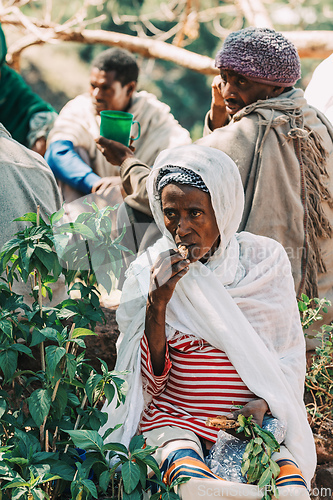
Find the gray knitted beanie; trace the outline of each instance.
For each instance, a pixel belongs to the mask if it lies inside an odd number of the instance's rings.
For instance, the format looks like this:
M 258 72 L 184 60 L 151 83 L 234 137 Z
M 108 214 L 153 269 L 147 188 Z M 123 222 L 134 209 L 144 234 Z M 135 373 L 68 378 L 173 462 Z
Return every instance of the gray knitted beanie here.
M 229 34 L 225 40 L 221 50 L 216 54 L 215 65 L 220 69 L 227 69 L 232 70 L 242 75 L 255 82 L 286 87 L 293 86 L 301 76 L 300 60 L 295 46 L 280 33 L 268 28 L 257 28 L 249 27 Z

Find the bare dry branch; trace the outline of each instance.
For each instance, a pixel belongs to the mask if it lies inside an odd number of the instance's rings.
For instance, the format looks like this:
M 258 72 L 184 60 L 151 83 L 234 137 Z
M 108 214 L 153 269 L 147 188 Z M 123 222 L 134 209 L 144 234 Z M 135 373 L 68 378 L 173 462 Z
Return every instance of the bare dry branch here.
M 97 29 L 93 30 L 86 29 L 87 24 L 99 22 L 105 17 L 101 16 L 93 19 L 87 19 L 87 10 L 90 0 L 71 18 L 62 24 L 49 22 L 51 4 L 50 0 L 43 20 L 25 16 L 18 8 L 30 0 L 22 0 L 18 2 L 7 3 L 6 7 L 0 6 L 0 23 L 17 26 L 25 31 L 25 35 L 11 45 L 8 49 L 7 62 L 18 69 L 19 58 L 22 51 L 29 46 L 45 43 L 70 42 L 78 42 L 88 44 L 100 44 L 110 46 L 119 46 L 146 58 L 166 60 L 200 73 L 213 75 L 218 73 L 211 58 L 190 51 L 165 42 L 175 34 L 182 27 L 179 37 L 179 43 L 185 44 L 198 33 L 198 22 L 205 22 L 212 16 L 214 29 L 223 41 L 230 31 L 224 28 L 220 23 L 220 15 L 228 11 L 234 17 L 234 24 L 238 24 L 243 18 L 242 12 L 232 4 L 221 7 L 199 11 L 199 5 L 192 0 L 176 0 L 168 4 L 161 4 L 160 15 L 166 17 L 178 16 L 182 11 L 184 15 L 182 23 L 178 22 L 167 32 L 156 29 L 154 36 L 147 36 L 143 30 L 148 28 L 151 33 L 155 28 L 148 16 L 142 16 L 141 22 L 136 22 L 136 28 L 140 36 L 134 36 Z M 323 59 L 329 56 L 333 51 L 333 31 L 328 31 L 283 32 L 286 37 L 294 43 L 298 50 L 301 58 L 311 57 Z M 237 0 L 243 11 L 250 9 L 246 16 L 252 16 L 252 24 L 263 23 L 267 26 L 271 24 L 261 0 Z M 240 26 L 232 26 L 234 30 Z

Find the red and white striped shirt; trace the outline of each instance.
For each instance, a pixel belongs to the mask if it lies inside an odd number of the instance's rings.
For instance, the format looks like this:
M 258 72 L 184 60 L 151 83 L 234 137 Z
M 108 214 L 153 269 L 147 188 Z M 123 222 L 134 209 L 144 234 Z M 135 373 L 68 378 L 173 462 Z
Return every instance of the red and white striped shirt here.
M 141 342 L 141 348 L 142 352 L 141 363 L 142 374 L 148 393 L 152 395 L 152 401 L 144 411 L 141 419 L 140 430 L 143 432 L 167 425 L 172 425 L 191 430 L 199 436 L 212 441 L 216 441 L 218 429 L 206 427 L 205 423 L 208 417 L 229 414 L 234 405 L 244 405 L 256 396 L 248 389 L 241 379 L 225 353 L 215 348 L 203 340 L 176 332 L 172 339 L 167 342 L 164 371 L 161 376 L 154 376 L 147 339 L 144 333 Z

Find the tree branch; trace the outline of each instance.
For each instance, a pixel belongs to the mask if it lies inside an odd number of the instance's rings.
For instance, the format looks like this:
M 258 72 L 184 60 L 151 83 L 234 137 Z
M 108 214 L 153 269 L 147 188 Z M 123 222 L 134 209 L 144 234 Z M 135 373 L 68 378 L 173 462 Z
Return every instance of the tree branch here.
M 71 42 L 78 42 L 88 44 L 100 44 L 110 46 L 118 46 L 147 58 L 162 59 L 203 74 L 217 75 L 218 71 L 214 66 L 214 61 L 209 57 L 201 55 L 165 42 L 147 37 L 143 38 L 104 30 L 91 30 L 52 24 L 48 25 L 44 22 L 38 23 L 31 19 L 28 23 L 33 23 L 35 27 L 34 31 L 28 30 L 29 34 L 11 45 L 8 50 L 8 63 L 17 66 L 20 54 L 27 47 L 38 44 L 47 43 L 56 43 L 60 41 Z M 294 31 L 282 33 L 297 46 L 300 58 L 318 58 L 323 59 L 329 56 L 333 51 L 333 31 Z M 28 28 L 22 21 L 21 17 L 0 15 L 0 23 L 5 24 L 14 24 Z

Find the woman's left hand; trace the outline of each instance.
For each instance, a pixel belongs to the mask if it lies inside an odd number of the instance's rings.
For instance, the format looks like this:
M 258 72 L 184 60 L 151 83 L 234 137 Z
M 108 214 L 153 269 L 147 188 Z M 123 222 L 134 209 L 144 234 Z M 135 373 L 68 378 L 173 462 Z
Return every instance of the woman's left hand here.
M 255 399 L 246 404 L 242 409 L 236 410 L 232 412 L 234 417 L 237 418 L 241 414 L 247 417 L 253 414 L 253 421 L 261 427 L 262 426 L 263 418 L 265 414 L 269 409 L 267 402 L 263 399 Z

